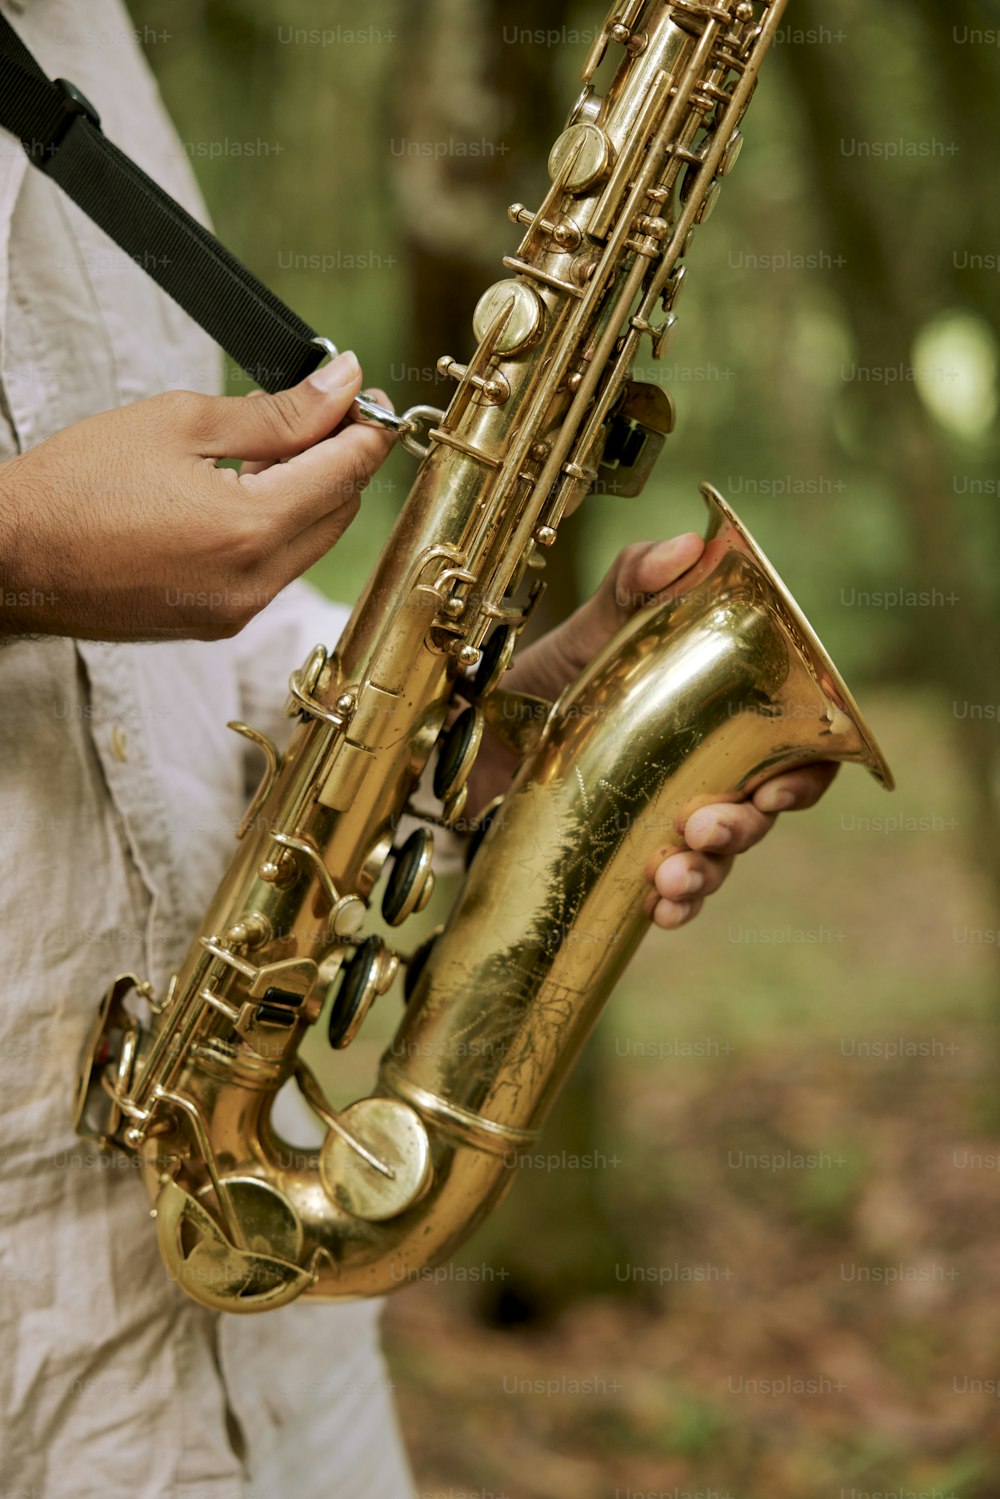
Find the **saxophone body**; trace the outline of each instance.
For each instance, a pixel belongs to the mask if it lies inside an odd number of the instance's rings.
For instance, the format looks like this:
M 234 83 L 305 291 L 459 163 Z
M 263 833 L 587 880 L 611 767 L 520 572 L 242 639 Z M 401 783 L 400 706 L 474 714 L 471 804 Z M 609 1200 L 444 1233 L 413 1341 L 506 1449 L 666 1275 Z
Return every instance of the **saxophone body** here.
M 446 413 L 421 409 L 406 441 L 422 458 L 409 499 L 335 650 L 320 645 L 290 680 L 291 741 L 283 753 L 246 725 L 233 725 L 262 749 L 266 773 L 240 828 L 236 853 L 181 969 L 161 997 L 131 974 L 115 980 L 99 1011 L 77 1080 L 77 1128 L 139 1158 L 167 1271 L 198 1302 L 235 1313 L 265 1310 L 306 1294 L 328 1299 L 385 1293 L 452 1254 L 499 1199 L 648 923 L 647 869 L 682 840 L 683 821 L 699 804 L 743 798 L 774 771 L 820 758 L 858 761 L 891 786 L 891 777 L 848 691 L 800 612 L 720 495 L 708 489 L 709 541 L 699 564 L 668 593 L 646 604 L 556 704 L 506 691 L 501 684 L 562 521 L 593 488 L 638 494 L 673 423 L 669 396 L 632 380 L 631 365 L 647 337 L 659 358 L 670 339 L 688 244 L 740 149 L 739 125 L 785 1 L 618 0 L 584 68 L 584 91 L 549 158 L 552 185 L 539 209 L 510 208 L 524 238 L 475 311 L 476 351 L 467 365 L 440 361 L 458 384 Z M 462 828 L 469 773 L 486 724 L 524 757 L 508 795 L 475 825 L 469 871 L 445 930 L 412 954 L 362 932 L 377 884 L 390 927 L 400 926 L 430 895 L 434 827 Z M 407 1008 L 370 1096 L 335 1111 L 297 1053 L 330 992 L 330 1042 L 342 1048 L 404 968 Z M 328 1132 L 318 1152 L 288 1146 L 270 1124 L 274 1096 L 292 1077 Z

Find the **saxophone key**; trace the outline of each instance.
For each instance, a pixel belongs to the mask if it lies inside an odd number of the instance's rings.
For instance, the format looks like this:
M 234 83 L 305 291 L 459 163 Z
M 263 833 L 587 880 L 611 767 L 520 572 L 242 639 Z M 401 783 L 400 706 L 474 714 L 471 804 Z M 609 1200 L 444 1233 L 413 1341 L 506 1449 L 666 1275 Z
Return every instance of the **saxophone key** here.
M 696 223 L 700 225 L 707 222 L 715 208 L 722 185 L 718 179 L 714 179 L 710 184 L 696 216 Z
M 569 217 L 554 221 L 540 216 L 539 212 L 534 212 L 521 203 L 513 203 L 508 209 L 508 216 L 512 222 L 521 224 L 549 236 L 561 251 L 571 252 L 579 248 L 582 241 L 582 231 Z
M 473 683 L 474 694 L 478 699 L 487 696 L 495 690 L 510 666 L 519 633 L 516 627 L 499 625 L 492 631 L 487 639 Z
M 365 1221 L 382 1223 L 410 1209 L 425 1193 L 432 1179 L 430 1139 L 425 1125 L 414 1109 L 396 1098 L 369 1097 L 349 1106 L 338 1118 L 339 1129 L 331 1129 L 320 1155 L 320 1176 L 328 1197 L 343 1210 Z
M 538 294 L 523 281 L 507 278 L 488 288 L 478 302 L 473 317 L 473 328 L 476 339 L 481 342 L 490 334 L 492 353 L 497 356 L 508 357 L 521 353 L 535 344 L 541 332 L 544 321 L 544 306 Z M 522 205 L 513 205 L 520 210 Z
M 675 308 L 683 290 L 687 275 L 687 268 L 681 264 L 673 272 L 667 280 L 660 295 L 660 300 L 665 312 Z
M 717 169 L 717 175 L 723 177 L 729 174 L 734 168 L 743 148 L 744 140 L 742 132 L 737 128 L 730 139 Z
M 417 988 L 419 981 L 437 941 L 444 930 L 444 924 L 440 924 L 427 936 L 409 956 L 400 955 L 400 962 L 404 969 L 402 988 L 404 1006 L 409 1005 Z
M 338 1050 L 346 1048 L 354 1039 L 376 999 L 388 991 L 395 977 L 399 964 L 398 956 L 389 950 L 380 937 L 370 936 L 362 943 L 343 967 L 331 1007 L 328 1025 L 329 1046 Z
M 571 125 L 578 123 L 596 123 L 599 119 L 603 103 L 603 99 L 595 93 L 593 85 L 588 83 L 584 87 L 570 111 L 567 121 L 567 128 Z
M 496 689 L 484 703 L 485 717 L 496 737 L 507 747 L 520 757 L 536 749 L 554 706 L 550 700 L 531 694 L 501 689 Z M 497 808 L 492 804 L 478 817 L 472 836 L 476 837 L 485 818 L 486 822 Z
M 448 802 L 465 784 L 477 756 L 482 738 L 484 723 L 483 709 L 471 705 L 464 709 L 443 734 L 433 781 L 434 794 L 442 802 Z
M 551 150 L 548 164 L 551 180 L 569 192 L 578 196 L 590 191 L 609 176 L 613 162 L 613 149 L 609 138 L 600 127 L 592 123 L 578 123 L 571 126 L 558 137 Z
M 623 24 L 613 25 L 610 31 L 610 36 L 612 40 L 623 46 L 634 55 L 639 55 L 648 46 L 648 38 L 646 33 L 633 31 Z
M 502 262 L 505 267 L 548 287 L 561 292 L 577 300 L 583 298 L 583 291 L 581 287 L 559 276 L 545 270 L 531 261 L 515 256 L 505 256 Z
M 479 649 L 467 644 L 460 644 L 456 642 L 453 652 L 461 668 L 468 669 L 477 666 L 481 658 L 481 653 Z
M 456 831 L 465 831 L 461 825 L 469 794 L 469 787 L 467 783 L 459 787 L 443 804 L 441 820 L 442 825 Z
M 387 883 L 382 903 L 382 913 L 388 924 L 395 927 L 425 908 L 433 891 L 434 877 L 432 866 L 434 842 L 432 833 L 424 827 L 413 832 L 397 853 L 392 872 Z
M 676 314 L 671 312 L 657 325 L 637 315 L 631 319 L 630 326 L 638 332 L 648 334 L 651 340 L 653 357 L 657 360 L 661 359 L 672 341 L 673 332 L 679 320 Z
M 253 950 L 267 945 L 273 939 L 273 927 L 267 916 L 258 912 L 253 912 L 239 920 L 227 929 L 224 935 L 224 942 L 227 947 L 233 949 Z
M 467 872 L 500 811 L 504 798 L 501 794 L 493 799 L 478 815 L 467 842 L 464 861 Z M 412 990 L 415 986 L 419 971 L 414 977 L 413 968 L 422 949 L 418 949 L 411 966 L 407 973 L 405 996 L 408 1002 Z M 421 969 L 429 955 L 429 946 L 420 963 Z M 440 932 L 433 934 L 431 941 L 435 941 Z

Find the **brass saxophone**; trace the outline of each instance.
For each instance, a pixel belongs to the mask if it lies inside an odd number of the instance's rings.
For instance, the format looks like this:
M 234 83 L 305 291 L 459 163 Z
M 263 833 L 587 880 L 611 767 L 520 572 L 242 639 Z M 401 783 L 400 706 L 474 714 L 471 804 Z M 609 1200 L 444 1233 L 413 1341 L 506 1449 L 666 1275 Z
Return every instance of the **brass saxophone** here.
M 632 364 L 645 339 L 660 358 L 672 333 L 687 247 L 741 149 L 740 125 L 786 0 L 617 0 L 583 68 L 584 89 L 548 159 L 552 186 L 539 209 L 510 208 L 524 238 L 474 312 L 477 348 L 468 365 L 440 361 L 458 384 L 446 414 L 418 408 L 404 419 L 405 442 L 422 460 L 406 505 L 335 651 L 319 646 L 291 679 L 287 711 L 297 724 L 285 754 L 246 725 L 232 725 L 264 751 L 267 771 L 241 825 L 236 853 L 181 969 L 160 998 L 132 974 L 118 978 L 103 1001 L 77 1079 L 77 1128 L 139 1158 L 168 1274 L 203 1305 L 252 1313 L 307 1295 L 337 1299 L 388 1292 L 453 1253 L 500 1197 L 646 927 L 644 870 L 683 838 L 677 830 L 697 805 L 745 797 L 774 772 L 821 758 L 859 762 L 891 788 L 891 775 L 844 683 L 791 597 L 720 495 L 705 485 L 710 521 L 704 556 L 676 587 L 643 607 L 554 705 L 504 690 L 501 682 L 540 586 L 538 574 L 563 520 L 592 488 L 638 494 L 673 423 L 672 401 L 660 387 L 633 381 Z M 361 929 L 383 874 L 382 911 L 393 928 L 427 903 L 435 827 L 461 823 L 470 769 L 486 724 L 524 756 L 507 797 L 477 824 L 467 878 L 444 931 L 407 957 Z M 331 1044 L 345 1047 L 404 964 L 408 1006 L 370 1096 L 334 1111 L 297 1052 L 330 992 Z M 292 1077 L 328 1131 L 318 1152 L 289 1147 L 269 1121 L 276 1092 Z M 413 805 L 433 756 L 434 811 Z M 396 830 L 406 813 L 422 822 L 404 841 Z

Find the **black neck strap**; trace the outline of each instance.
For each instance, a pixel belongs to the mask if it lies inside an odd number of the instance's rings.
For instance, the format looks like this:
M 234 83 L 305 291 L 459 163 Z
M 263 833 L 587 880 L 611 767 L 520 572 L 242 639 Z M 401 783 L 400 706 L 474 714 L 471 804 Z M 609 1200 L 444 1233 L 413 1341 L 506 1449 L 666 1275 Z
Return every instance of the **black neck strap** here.
M 18 136 L 32 164 L 50 178 L 265 390 L 274 393 L 298 382 L 319 365 L 327 352 L 316 345 L 314 331 L 261 282 L 214 237 L 102 133 L 97 111 L 75 86 L 62 79 L 50 80 L 6 19 L 0 16 L 0 126 Z

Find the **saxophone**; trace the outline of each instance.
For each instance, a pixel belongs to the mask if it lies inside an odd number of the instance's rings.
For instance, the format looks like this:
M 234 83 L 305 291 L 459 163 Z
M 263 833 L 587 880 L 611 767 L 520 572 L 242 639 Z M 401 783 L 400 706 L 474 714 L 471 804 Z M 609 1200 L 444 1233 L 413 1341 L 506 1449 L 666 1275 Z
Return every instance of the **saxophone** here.
M 592 489 L 637 495 L 674 423 L 671 399 L 659 386 L 633 381 L 632 363 L 646 338 L 659 358 L 673 333 L 687 247 L 741 150 L 741 121 L 786 0 L 617 0 L 583 68 L 583 91 L 549 157 L 551 186 L 539 209 L 509 209 L 524 238 L 473 315 L 478 346 L 469 363 L 439 362 L 457 385 L 446 413 L 416 407 L 402 422 L 405 445 L 422 459 L 409 498 L 335 650 L 319 646 L 291 677 L 287 713 L 296 724 L 285 753 L 244 723 L 231 725 L 263 751 L 267 769 L 239 830 L 236 852 L 181 969 L 161 996 L 131 973 L 116 979 L 101 1005 L 77 1078 L 76 1128 L 139 1159 L 167 1272 L 202 1305 L 249 1314 L 305 1295 L 329 1299 L 384 1294 L 451 1255 L 499 1199 L 648 924 L 644 870 L 683 839 L 678 830 L 697 805 L 744 798 L 774 772 L 819 759 L 860 762 L 891 789 L 891 775 L 836 668 L 767 561 L 716 490 L 703 486 L 710 519 L 704 556 L 674 588 L 645 604 L 555 704 L 504 689 L 503 677 L 541 586 L 539 572 L 563 521 Z M 507 796 L 475 821 L 467 875 L 446 927 L 408 955 L 363 930 L 376 885 L 390 929 L 424 907 L 431 890 L 434 829 L 462 826 L 470 772 L 486 725 L 523 757 Z M 298 1052 L 329 996 L 330 1044 L 345 1047 L 403 968 L 407 1008 L 371 1095 L 335 1111 Z M 290 1147 L 270 1123 L 275 1094 L 292 1078 L 327 1131 L 319 1151 Z

